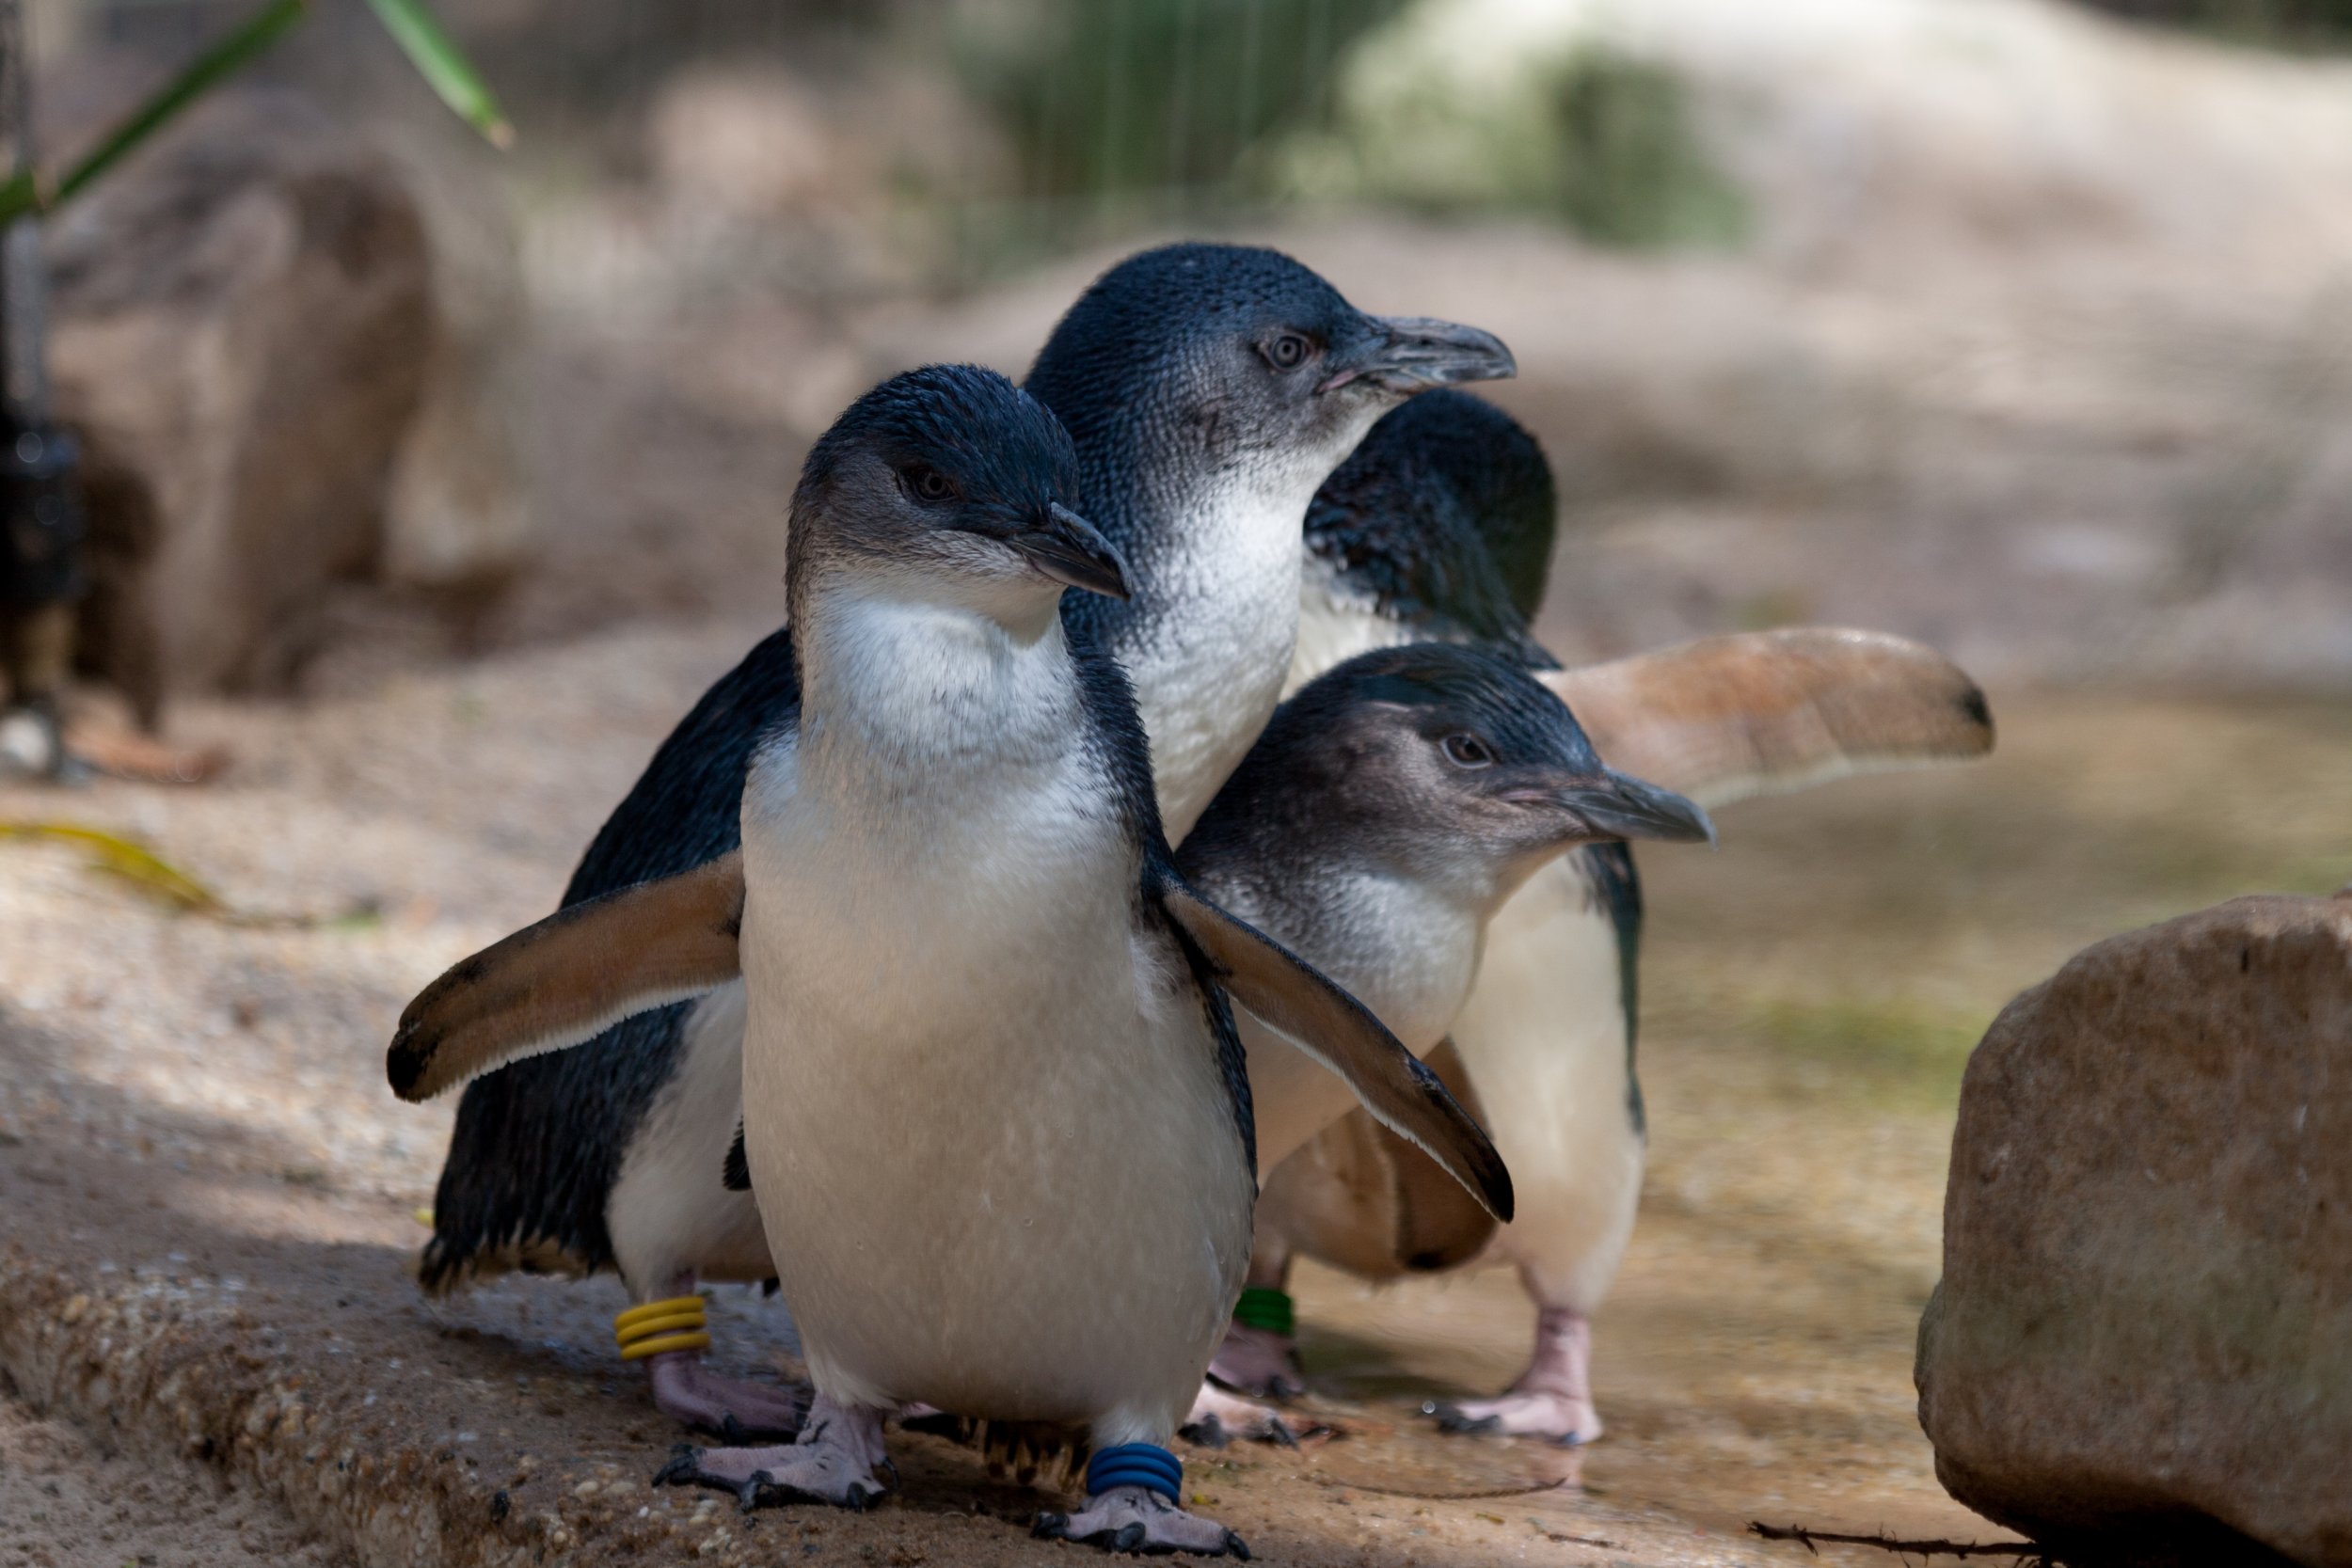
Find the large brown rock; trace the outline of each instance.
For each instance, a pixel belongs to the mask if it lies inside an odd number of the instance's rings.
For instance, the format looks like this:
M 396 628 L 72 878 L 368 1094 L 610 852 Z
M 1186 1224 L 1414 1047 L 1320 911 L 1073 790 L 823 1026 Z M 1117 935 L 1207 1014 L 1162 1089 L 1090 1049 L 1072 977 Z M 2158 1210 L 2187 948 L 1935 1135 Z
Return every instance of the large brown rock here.
M 1974 1053 L 1965 1075 L 1947 1198 L 1944 1275 L 1920 1326 L 1916 1371 L 1920 1414 L 1945 1486 L 1970 1507 L 2090 1562 L 2352 1564 L 2352 897 L 2246 897 L 2092 946 L 2007 1007 Z
M 53 362 L 59 415 L 83 434 L 91 506 L 93 591 L 86 618 L 84 661 L 123 688 L 151 717 L 167 688 L 264 689 L 281 684 L 318 642 L 323 594 L 335 579 L 373 575 L 382 555 L 385 491 L 394 456 L 415 413 L 434 342 L 428 248 L 417 209 L 389 163 L 318 110 L 283 94 L 219 100 L 68 209 L 52 230 Z

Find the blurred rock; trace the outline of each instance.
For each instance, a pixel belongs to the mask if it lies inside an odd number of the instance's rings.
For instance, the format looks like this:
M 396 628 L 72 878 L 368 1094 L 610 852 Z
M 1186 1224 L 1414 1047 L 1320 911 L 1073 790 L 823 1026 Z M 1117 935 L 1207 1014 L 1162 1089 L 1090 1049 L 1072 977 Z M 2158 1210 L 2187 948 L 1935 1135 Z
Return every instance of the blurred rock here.
M 529 333 L 530 311 L 507 197 L 488 166 L 494 156 L 470 131 L 433 103 L 421 103 L 406 118 L 372 117 L 368 140 L 392 158 L 423 219 L 429 241 L 435 330 L 420 408 L 396 457 L 387 499 L 382 577 L 389 583 L 457 597 L 475 609 L 508 584 L 529 560 L 534 528 L 525 436 L 532 399 Z
M 249 689 L 280 687 L 317 643 L 322 593 L 332 581 L 372 575 L 383 554 L 385 487 L 433 358 L 429 250 L 417 207 L 391 164 L 306 103 L 279 93 L 215 100 L 65 211 L 51 231 L 54 362 L 59 414 L 84 435 L 91 506 L 93 590 L 86 619 L 83 661 L 124 689 L 151 721 L 167 687 Z
M 1939 1477 L 1957 1498 L 2081 1562 L 2148 1564 L 2291 1561 L 2316 1568 L 2352 1564 L 2352 1496 L 2344 1469 L 2352 1436 L 2352 897 L 2246 897 L 2092 946 L 2006 1008 L 1969 1061 L 1946 1199 L 1944 1276 L 1921 1323 L 1915 1377 Z
M 814 41 L 791 69 L 770 63 L 701 64 L 678 69 L 662 80 L 644 117 L 642 154 L 649 179 L 641 186 L 609 189 L 535 218 L 525 261 L 534 297 L 597 323 L 652 322 L 675 311 L 708 313 L 740 303 L 765 308 L 780 297 L 836 306 L 923 293 L 959 274 L 961 214 L 1012 184 L 1012 159 L 1001 135 L 944 70 L 882 52 L 830 49 Z

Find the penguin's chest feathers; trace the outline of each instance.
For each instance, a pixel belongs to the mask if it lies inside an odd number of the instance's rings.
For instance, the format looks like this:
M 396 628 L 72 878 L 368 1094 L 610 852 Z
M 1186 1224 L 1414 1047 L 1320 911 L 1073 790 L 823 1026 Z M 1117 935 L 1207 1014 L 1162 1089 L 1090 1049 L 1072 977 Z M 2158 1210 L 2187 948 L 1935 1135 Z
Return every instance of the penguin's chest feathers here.
M 811 713 L 798 736 L 757 758 L 744 802 L 745 1142 L 773 1254 L 819 1386 L 878 1402 L 920 1400 L 979 1418 L 1077 1421 L 1188 1398 L 1246 1262 L 1252 1188 L 1200 998 L 1171 936 L 1139 904 L 1140 850 L 1078 711 L 1034 670 L 961 671 L 946 657 L 931 664 L 930 695 L 899 705 L 884 681 L 860 691 L 858 728 Z M 1066 660 L 1057 641 L 1024 658 Z
M 1301 565 L 1297 638 L 1280 696 L 1286 698 L 1316 677 L 1359 654 L 1414 641 L 1422 635 L 1410 623 L 1382 610 L 1375 594 L 1348 582 L 1337 565 L 1309 551 Z
M 1243 470 L 1193 499 L 1168 536 L 1179 544 L 1155 563 L 1152 586 L 1158 612 L 1119 650 L 1134 679 L 1150 738 L 1163 818 L 1170 842 L 1180 841 L 1253 743 L 1279 698 L 1297 631 L 1301 526 L 1312 483 Z

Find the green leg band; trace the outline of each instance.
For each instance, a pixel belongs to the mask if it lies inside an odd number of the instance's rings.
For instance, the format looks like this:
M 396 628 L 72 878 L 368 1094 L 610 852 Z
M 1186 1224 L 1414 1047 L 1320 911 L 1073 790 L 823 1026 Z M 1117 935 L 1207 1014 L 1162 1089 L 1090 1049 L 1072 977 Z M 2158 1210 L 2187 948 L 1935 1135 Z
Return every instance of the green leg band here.
M 1278 1289 L 1252 1287 L 1243 1291 L 1233 1311 L 1232 1321 L 1238 1325 L 1261 1330 L 1289 1338 L 1295 1334 L 1295 1316 L 1293 1299 L 1284 1291 Z

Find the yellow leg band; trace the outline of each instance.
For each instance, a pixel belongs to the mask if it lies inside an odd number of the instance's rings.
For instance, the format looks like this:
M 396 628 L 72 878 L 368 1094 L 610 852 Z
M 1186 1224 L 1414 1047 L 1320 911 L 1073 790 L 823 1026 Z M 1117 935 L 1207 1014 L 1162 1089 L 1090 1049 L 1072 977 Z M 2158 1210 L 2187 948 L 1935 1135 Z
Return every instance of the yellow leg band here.
M 675 1351 L 694 1351 L 707 1348 L 712 1340 L 708 1333 L 697 1331 L 641 1340 L 621 1349 L 621 1360 L 631 1361 Z
M 617 1315 L 613 1323 L 622 1360 L 632 1361 L 674 1351 L 702 1350 L 711 1343 L 706 1329 L 706 1306 L 701 1296 L 689 1296 L 642 1304 Z
M 624 1332 L 638 1324 L 652 1319 L 691 1311 L 700 1315 L 705 1309 L 704 1300 L 698 1294 L 641 1304 L 619 1313 L 612 1322 L 616 1333 Z
M 616 1333 L 616 1339 L 624 1349 L 637 1342 L 679 1331 L 699 1331 L 707 1326 L 705 1315 L 697 1310 L 647 1320 Z

